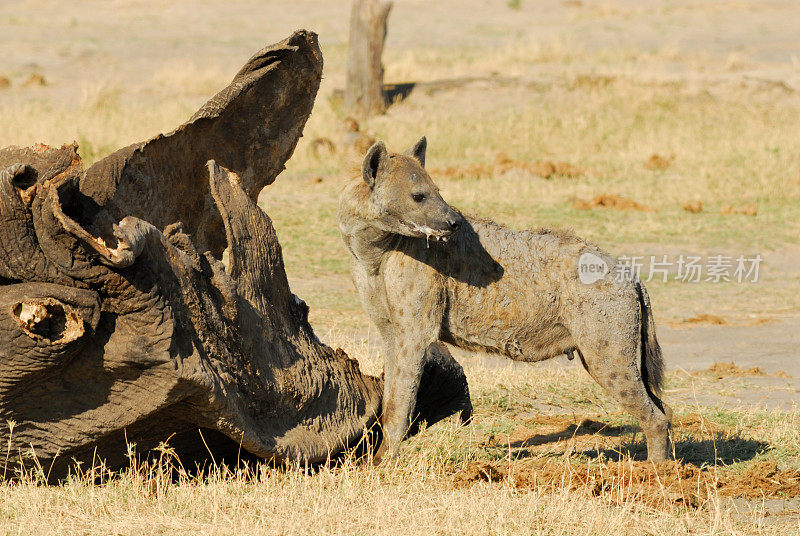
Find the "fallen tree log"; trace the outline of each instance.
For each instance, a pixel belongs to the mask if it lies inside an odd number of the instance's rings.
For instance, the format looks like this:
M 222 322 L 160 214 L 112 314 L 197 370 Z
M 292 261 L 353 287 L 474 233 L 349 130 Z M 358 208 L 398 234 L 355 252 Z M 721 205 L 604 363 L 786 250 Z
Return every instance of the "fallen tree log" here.
M 323 69 L 316 35 L 300 30 L 287 39 L 256 54 L 226 87 L 174 132 L 120 150 L 84 171 L 75 146 L 0 149 L 0 441 L 7 449 L 4 476 L 14 476 L 21 469 L 38 468 L 49 481 L 64 477 L 75 463 L 91 464 L 101 459 L 111 469 L 128 463 L 128 443 L 136 443 L 139 454 L 167 441 L 185 463 L 238 459 L 244 453 L 266 460 L 320 462 L 354 444 L 379 420 L 383 380 L 361 374 L 357 362 L 319 342 L 307 320 L 308 307 L 289 290 L 280 246 L 269 217 L 255 204 L 260 189 L 274 180 L 293 151 L 313 105 Z M 417 417 L 430 423 L 471 408 L 464 372 L 450 357 L 438 356 L 427 364 L 417 404 Z M 226 246 L 230 257 L 226 268 L 219 259 Z

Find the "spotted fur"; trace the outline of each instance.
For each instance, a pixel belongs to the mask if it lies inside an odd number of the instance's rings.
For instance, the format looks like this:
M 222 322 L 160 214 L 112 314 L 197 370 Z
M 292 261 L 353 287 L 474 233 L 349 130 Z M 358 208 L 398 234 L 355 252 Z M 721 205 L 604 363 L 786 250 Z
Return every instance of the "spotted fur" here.
M 669 457 L 670 412 L 660 399 L 663 365 L 647 291 L 639 280 L 617 278 L 617 259 L 569 232 L 548 229 L 515 231 L 485 219 L 464 217 L 445 203 L 424 168 L 425 137 L 404 155 L 388 153 L 382 143 L 375 144 L 366 154 L 361 175 L 345 185 L 340 197 L 339 226 L 350 255 L 353 278 L 365 310 L 380 331 L 384 343 L 385 403 L 382 420 L 385 435 L 377 459 L 398 453 L 400 443 L 409 427 L 420 376 L 427 355 L 434 351 L 447 351 L 441 342 L 466 349 L 502 355 L 518 361 L 536 362 L 564 354 L 578 354 L 586 370 L 621 406 L 639 420 L 647 438 L 648 459 L 656 461 Z M 584 284 L 578 278 L 578 260 L 584 252 L 591 252 L 608 265 L 608 273 L 592 284 Z

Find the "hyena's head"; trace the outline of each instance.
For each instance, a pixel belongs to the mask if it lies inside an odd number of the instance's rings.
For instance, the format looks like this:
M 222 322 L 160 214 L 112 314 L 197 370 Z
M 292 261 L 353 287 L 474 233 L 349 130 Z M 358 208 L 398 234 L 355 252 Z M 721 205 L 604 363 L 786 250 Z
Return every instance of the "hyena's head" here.
M 383 142 L 377 142 L 367 151 L 362 166 L 362 177 L 370 189 L 370 197 L 378 215 L 378 226 L 385 231 L 412 237 L 424 237 L 445 240 L 459 229 L 464 221 L 461 215 L 447 204 L 441 196 L 438 189 L 424 168 L 427 142 L 424 136 L 414 146 L 402 154 L 389 154 Z

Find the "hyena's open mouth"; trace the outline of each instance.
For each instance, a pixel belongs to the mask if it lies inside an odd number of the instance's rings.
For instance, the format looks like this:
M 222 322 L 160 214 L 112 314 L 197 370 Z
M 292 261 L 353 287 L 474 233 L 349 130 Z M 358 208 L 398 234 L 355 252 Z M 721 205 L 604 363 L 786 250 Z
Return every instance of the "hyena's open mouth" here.
M 403 222 L 404 225 L 413 233 L 418 233 L 424 236 L 429 242 L 432 238 L 435 241 L 447 242 L 450 237 L 454 234 L 454 231 L 444 230 L 436 230 L 427 226 Z

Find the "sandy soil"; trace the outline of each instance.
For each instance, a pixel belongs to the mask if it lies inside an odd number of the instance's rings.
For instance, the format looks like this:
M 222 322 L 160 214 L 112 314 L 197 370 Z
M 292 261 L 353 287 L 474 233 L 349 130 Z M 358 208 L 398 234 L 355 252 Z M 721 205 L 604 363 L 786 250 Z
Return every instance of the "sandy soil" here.
M 725 395 L 705 393 L 699 382 L 692 381 L 688 387 L 674 390 L 668 396 L 703 405 L 732 408 L 751 407 L 787 410 L 796 410 L 800 401 L 800 316 L 791 316 L 779 321 L 753 326 L 705 326 L 688 329 L 678 329 L 663 325 L 658 331 L 669 371 L 687 371 L 690 377 L 696 377 L 698 372 L 707 370 L 716 363 L 733 363 L 741 369 L 758 368 L 761 373 L 736 375 L 720 374 L 715 377 L 725 386 Z
M 764 324 L 748 326 L 701 326 L 685 329 L 661 326 L 659 330 L 659 335 L 670 369 L 703 370 L 718 362 L 733 362 L 741 368 L 757 367 L 766 373 L 784 372 L 791 376 L 800 378 L 800 317 L 792 316 L 781 320 Z
M 601 47 L 659 52 L 656 56 L 625 73 L 642 78 L 681 78 L 707 82 L 716 80 L 765 81 L 800 89 L 800 32 L 798 28 L 798 6 L 794 0 L 717 0 L 709 3 L 694 0 L 522 1 L 519 10 L 509 9 L 504 2 L 394 0 L 386 48 L 388 55 L 404 49 L 501 48 L 511 41 L 526 40 L 562 48 L 591 50 Z M 32 73 L 42 73 L 50 86 L 39 91 L 69 96 L 91 81 L 113 79 L 148 96 L 149 73 L 186 68 L 187 64 L 211 69 L 240 65 L 253 51 L 302 27 L 318 32 L 327 54 L 343 55 L 347 40 L 348 1 L 301 0 L 289 2 L 275 0 L 222 2 L 86 1 L 73 6 L 52 0 L 0 3 L 0 16 L 4 21 L 4 38 L 0 43 L 0 74 L 9 77 L 16 88 Z M 344 77 L 342 72 L 328 72 L 326 78 L 339 85 Z M 541 70 L 564 69 L 564 65 L 542 65 Z

